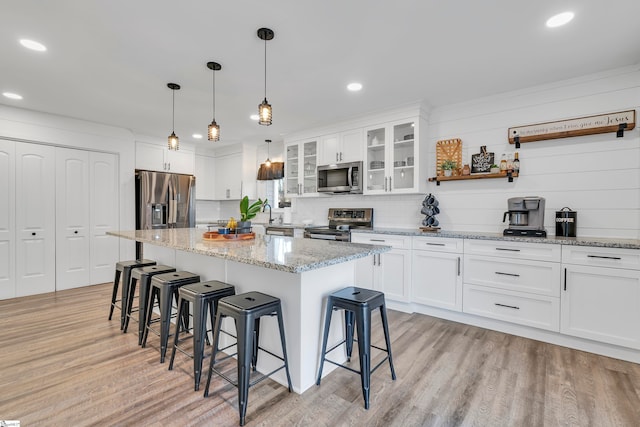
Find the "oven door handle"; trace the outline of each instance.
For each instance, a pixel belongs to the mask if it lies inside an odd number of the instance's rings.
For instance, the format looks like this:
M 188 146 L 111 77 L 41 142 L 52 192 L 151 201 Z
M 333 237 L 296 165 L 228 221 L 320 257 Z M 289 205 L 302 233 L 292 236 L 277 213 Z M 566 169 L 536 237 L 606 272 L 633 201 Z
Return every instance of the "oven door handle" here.
M 336 236 L 334 235 L 330 235 L 313 233 L 309 233 L 309 238 L 313 239 L 332 240 L 336 240 Z
M 351 189 L 353 186 L 353 166 L 350 166 L 348 170 L 348 185 Z

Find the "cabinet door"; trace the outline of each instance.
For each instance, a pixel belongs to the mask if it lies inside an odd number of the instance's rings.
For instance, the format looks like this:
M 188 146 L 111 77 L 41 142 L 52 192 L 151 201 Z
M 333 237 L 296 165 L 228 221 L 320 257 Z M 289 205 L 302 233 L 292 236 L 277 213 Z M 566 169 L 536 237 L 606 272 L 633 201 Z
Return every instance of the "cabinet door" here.
M 165 161 L 168 171 L 173 173 L 190 174 L 194 174 L 194 165 L 195 161 L 194 156 L 194 152 L 187 150 L 183 150 L 183 149 L 176 151 L 165 149 Z
M 391 127 L 392 139 L 389 143 L 393 148 L 388 150 L 390 156 L 388 165 L 390 184 L 389 183 L 390 191 L 397 192 L 408 192 L 412 191 L 417 187 L 414 177 L 418 176 L 414 172 L 416 156 L 415 143 L 415 138 L 417 130 L 416 122 L 411 121 L 407 121 L 395 124 Z
M 294 144 L 290 144 L 285 147 L 286 156 L 285 167 L 285 192 L 287 197 L 295 197 L 301 194 L 301 188 L 299 181 L 300 145 L 297 143 Z
M 303 162 L 299 167 L 302 168 L 299 173 L 303 176 L 302 185 L 302 193 L 305 195 L 317 195 L 317 177 L 318 155 L 318 144 L 316 140 L 303 142 L 302 144 Z
M 565 282 L 561 296 L 561 332 L 566 334 L 631 348 L 640 349 L 640 280 L 640 271 L 587 266 L 567 265 L 565 269 Z
M 384 292 L 386 297 L 391 300 L 403 302 L 409 302 L 410 298 L 410 290 L 411 268 L 410 251 L 404 250 L 393 250 L 379 255 L 379 267 L 381 271 L 375 273 L 375 279 L 380 280 L 380 285 L 375 288 Z
M 386 144 L 387 138 L 387 132 L 384 126 L 365 129 L 366 135 L 366 156 L 364 168 L 366 171 L 364 178 L 365 186 L 364 194 L 382 194 L 389 191 L 387 172 L 386 174 L 387 158 Z
M 339 156 L 341 162 L 354 162 L 363 160 L 363 150 L 364 142 L 362 128 L 350 131 L 340 133 Z
M 412 293 L 414 302 L 436 307 L 458 311 L 462 311 L 462 294 L 461 255 L 457 254 L 414 250 L 412 257 Z
M 215 158 L 207 156 L 196 155 L 195 158 L 196 193 L 196 199 L 207 200 L 214 200 L 215 196 Z
M 166 163 L 164 157 L 165 148 L 158 145 L 136 142 L 135 150 L 136 152 L 136 157 L 135 161 L 136 169 L 150 170 L 155 171 L 166 171 L 167 169 Z
M 89 156 L 90 164 L 90 198 L 89 202 L 90 222 L 90 252 L 91 256 L 90 273 L 90 283 L 95 284 L 108 282 L 113 280 L 114 265 L 119 259 L 119 248 L 118 239 L 105 235 L 106 231 L 119 229 L 119 194 L 118 157 L 114 154 L 90 152 Z
M 355 282 L 356 286 L 368 289 L 375 290 L 374 276 L 375 268 L 377 260 L 377 255 L 373 255 L 368 257 L 359 259 L 356 261 L 355 276 Z
M 241 198 L 242 184 L 242 157 L 241 153 L 231 155 L 216 157 L 215 161 L 214 194 L 216 200 L 238 200 Z
M 320 144 L 320 149 L 321 157 L 319 161 L 320 165 L 334 164 L 342 161 L 340 158 L 339 137 L 338 134 L 333 134 L 322 137 Z
M 55 148 L 49 146 L 16 142 L 16 296 L 24 296 L 55 291 Z
M 0 140 L 0 300 L 16 297 L 15 258 L 15 236 L 16 232 L 15 225 L 15 143 L 12 141 Z
M 89 188 L 89 153 L 85 151 L 72 149 L 56 148 L 56 248 L 56 290 L 61 290 L 90 285 L 90 241 Z

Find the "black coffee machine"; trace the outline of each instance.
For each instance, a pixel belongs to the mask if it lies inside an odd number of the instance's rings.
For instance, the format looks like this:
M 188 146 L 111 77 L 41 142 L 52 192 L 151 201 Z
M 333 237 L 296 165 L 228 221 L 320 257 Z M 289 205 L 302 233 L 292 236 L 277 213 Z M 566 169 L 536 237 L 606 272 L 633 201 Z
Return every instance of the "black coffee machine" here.
M 534 196 L 516 197 L 508 199 L 508 211 L 504 213 L 503 222 L 509 217 L 509 227 L 503 231 L 503 235 L 508 236 L 523 236 L 546 237 L 547 235 L 544 224 L 545 198 Z

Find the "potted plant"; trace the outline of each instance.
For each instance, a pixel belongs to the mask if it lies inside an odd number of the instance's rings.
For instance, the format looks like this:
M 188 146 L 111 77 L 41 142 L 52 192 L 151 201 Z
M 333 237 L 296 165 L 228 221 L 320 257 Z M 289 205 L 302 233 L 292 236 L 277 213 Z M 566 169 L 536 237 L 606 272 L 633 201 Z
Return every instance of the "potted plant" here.
M 490 173 L 495 174 L 500 173 L 500 169 L 498 165 L 494 164 L 493 163 L 490 167 Z
M 441 168 L 444 172 L 444 176 L 449 178 L 452 174 L 453 169 L 457 168 L 457 163 L 451 159 L 447 159 L 442 162 Z
M 237 233 L 246 233 L 250 232 L 251 228 L 251 222 L 250 220 L 256 216 L 267 202 L 266 198 L 263 202 L 260 198 L 251 204 L 249 204 L 249 200 L 248 196 L 244 196 L 240 203 L 240 220 L 237 224 Z

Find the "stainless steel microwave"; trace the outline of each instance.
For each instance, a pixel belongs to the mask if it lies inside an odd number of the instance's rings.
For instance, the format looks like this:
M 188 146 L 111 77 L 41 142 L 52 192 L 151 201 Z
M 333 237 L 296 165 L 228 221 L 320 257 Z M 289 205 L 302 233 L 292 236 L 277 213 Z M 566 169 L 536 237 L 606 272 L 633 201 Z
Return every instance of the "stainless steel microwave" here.
M 362 180 L 363 162 L 352 162 L 350 163 L 343 163 L 319 166 L 317 169 L 317 191 L 328 193 L 339 193 L 362 194 L 363 190 Z

